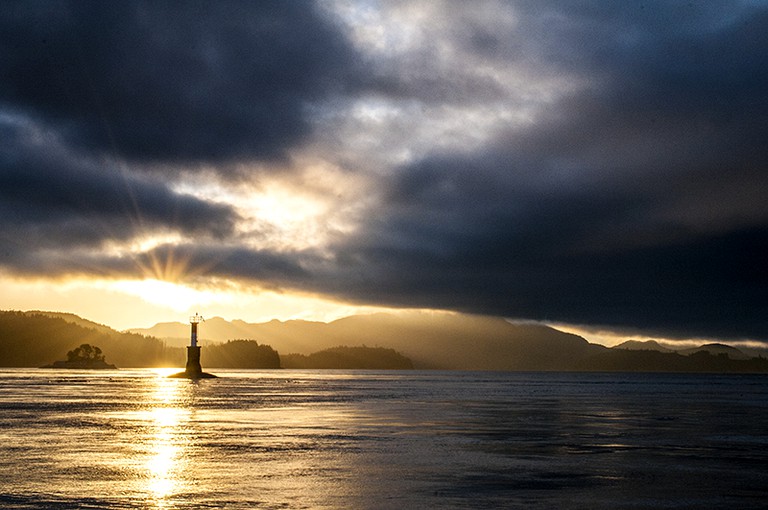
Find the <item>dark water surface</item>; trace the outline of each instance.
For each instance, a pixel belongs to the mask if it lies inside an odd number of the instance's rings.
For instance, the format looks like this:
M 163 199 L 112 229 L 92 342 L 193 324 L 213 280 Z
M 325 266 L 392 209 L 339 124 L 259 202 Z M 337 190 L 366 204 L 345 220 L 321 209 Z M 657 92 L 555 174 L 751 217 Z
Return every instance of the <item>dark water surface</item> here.
M 88 372 L 5 368 L 0 371 L 0 508 L 394 508 L 574 508 L 671 509 L 716 508 L 763 509 L 768 505 L 768 376 L 727 375 L 322 371 L 216 371 L 222 378 L 197 382 L 165 378 L 160 371 L 131 370 Z

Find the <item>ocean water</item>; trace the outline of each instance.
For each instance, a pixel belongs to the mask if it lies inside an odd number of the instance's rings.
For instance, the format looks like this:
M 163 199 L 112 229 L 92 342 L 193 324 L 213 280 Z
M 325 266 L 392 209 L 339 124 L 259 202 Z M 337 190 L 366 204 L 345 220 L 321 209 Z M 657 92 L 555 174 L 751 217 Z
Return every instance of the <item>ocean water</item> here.
M 390 509 L 427 508 L 624 509 L 765 508 L 768 503 L 768 377 L 743 375 L 510 373 L 403 371 L 215 371 L 220 379 L 196 381 L 165 378 L 166 372 L 152 370 L 72 371 L 0 369 L 0 508 L 166 509 L 209 508 L 309 508 Z

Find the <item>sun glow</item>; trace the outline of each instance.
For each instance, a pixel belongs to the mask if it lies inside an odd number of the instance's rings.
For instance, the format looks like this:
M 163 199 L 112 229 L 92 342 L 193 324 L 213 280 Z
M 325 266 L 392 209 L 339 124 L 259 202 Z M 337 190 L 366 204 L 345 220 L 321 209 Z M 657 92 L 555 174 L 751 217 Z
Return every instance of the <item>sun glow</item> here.
M 210 291 L 196 289 L 180 284 L 154 279 L 146 279 L 144 280 L 128 280 L 115 282 L 113 286 L 116 290 L 136 296 L 149 303 L 171 309 L 178 312 L 186 311 L 195 306 L 203 306 L 213 302 L 220 302 L 224 298 Z
M 238 209 L 244 219 L 241 226 L 246 236 L 245 243 L 250 237 L 253 248 L 268 248 L 280 250 L 302 249 L 310 247 L 320 247 L 326 243 L 329 232 L 339 229 L 342 222 L 333 209 L 335 205 L 333 201 L 329 201 L 327 197 L 293 187 L 285 183 L 272 182 L 262 186 L 258 189 L 251 190 L 238 201 Z
M 349 315 L 393 311 L 385 307 L 343 302 L 321 295 L 278 290 L 220 280 L 209 281 L 205 286 L 197 287 L 151 278 L 140 280 L 119 280 L 76 278 L 65 280 L 30 280 L 3 278 L 0 272 L 0 309 L 17 310 L 46 310 L 72 313 L 86 319 L 120 330 L 150 327 L 156 323 L 177 320 L 186 321 L 187 317 L 199 311 L 207 317 L 219 316 L 229 320 L 240 319 L 249 322 L 265 322 L 273 319 L 286 320 L 303 320 L 329 322 Z
M 367 195 L 366 180 L 322 159 L 305 157 L 296 153 L 293 163 L 298 170 L 287 178 L 279 172 L 259 172 L 259 178 L 253 181 L 225 182 L 212 178 L 192 184 L 185 180 L 172 184 L 172 189 L 177 193 L 190 195 L 210 203 L 223 204 L 236 210 L 239 217 L 237 224 L 239 241 L 253 248 L 279 250 L 304 249 L 310 247 L 321 247 L 327 243 L 330 236 L 337 232 L 347 232 L 355 228 L 356 209 Z M 247 173 L 253 173 L 253 169 L 249 168 Z

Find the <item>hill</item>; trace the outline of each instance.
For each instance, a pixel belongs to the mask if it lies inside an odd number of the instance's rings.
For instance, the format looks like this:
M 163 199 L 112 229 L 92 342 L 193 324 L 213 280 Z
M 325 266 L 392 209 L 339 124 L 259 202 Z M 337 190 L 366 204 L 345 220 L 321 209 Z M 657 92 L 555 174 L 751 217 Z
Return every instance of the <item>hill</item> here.
M 394 350 L 411 360 L 415 368 L 478 370 L 591 370 L 678 371 L 768 371 L 758 357 L 755 362 L 738 349 L 720 344 L 703 346 L 692 351 L 703 350 L 713 358 L 688 358 L 688 352 L 677 353 L 656 342 L 628 341 L 611 349 L 591 343 L 581 337 L 536 324 L 514 324 L 502 318 L 451 313 L 407 312 L 409 313 L 360 315 L 347 317 L 328 323 L 301 321 L 271 321 L 263 323 L 230 322 L 218 317 L 206 321 L 200 328 L 201 340 L 212 342 L 221 341 L 234 335 L 267 344 L 283 354 L 284 366 L 291 363 L 311 363 L 296 360 L 343 345 L 352 347 L 365 345 Z M 156 335 L 162 332 L 181 339 L 187 334 L 189 325 L 180 323 L 165 323 L 153 328 L 132 331 Z M 725 354 L 733 363 L 720 361 L 719 354 Z
M 544 326 L 511 324 L 503 318 L 444 313 L 410 312 L 411 313 L 359 315 L 348 317 L 329 323 L 301 321 L 272 321 L 264 323 L 228 322 L 218 317 L 206 321 L 200 328 L 200 339 L 211 342 L 222 341 L 236 334 L 238 338 L 252 339 L 271 346 L 281 353 L 293 353 L 305 355 L 342 345 L 353 346 L 366 345 L 394 349 L 412 360 L 415 368 L 483 370 L 554 370 L 569 369 L 574 361 L 606 349 L 601 346 L 588 343 L 585 339 Z M 157 335 L 164 333 L 176 338 L 183 337 L 190 326 L 180 323 L 165 323 L 152 328 L 130 330 L 139 333 Z
M 85 328 L 91 329 L 111 335 L 118 334 L 120 333 L 108 326 L 91 321 L 78 316 L 72 313 L 35 310 L 33 311 L 22 312 L 26 315 L 41 315 L 54 318 L 60 318 L 67 322 L 72 323 Z
M 735 347 L 719 343 L 711 343 L 691 348 L 680 348 L 676 349 L 665 346 L 655 341 L 646 341 L 628 340 L 611 348 L 640 351 L 654 351 L 666 353 L 677 353 L 686 356 L 701 352 L 705 352 L 714 356 L 723 355 L 734 360 L 748 360 L 755 357 L 759 357 L 765 354 L 764 350 L 754 349 L 755 352 L 748 353 Z
M 201 325 L 201 340 L 205 348 L 204 366 L 225 368 L 275 368 L 281 365 L 280 351 L 285 367 L 384 368 L 417 368 L 483 370 L 672 371 L 689 372 L 768 372 L 768 360 L 762 357 L 750 357 L 739 349 L 723 344 L 707 344 L 689 351 L 661 352 L 654 344 L 645 342 L 627 343 L 612 349 L 588 343 L 584 338 L 539 325 L 514 324 L 499 318 L 445 313 L 404 313 L 352 316 L 329 323 L 295 321 L 252 324 L 241 321 L 228 322 L 218 317 Z M 35 367 L 61 358 L 70 350 L 84 343 L 100 347 L 111 361 L 120 367 L 184 366 L 184 348 L 168 346 L 163 340 L 135 333 L 121 333 L 73 315 L 50 312 L 0 312 L 0 366 Z M 188 324 L 164 323 L 159 329 L 187 339 Z M 228 335 L 240 332 L 239 340 L 211 338 L 212 334 Z
M 121 367 L 185 366 L 185 350 L 180 347 L 168 347 L 166 343 L 156 338 L 134 333 L 120 333 L 106 326 L 97 324 L 72 314 L 53 312 L 22 312 L 0 311 L 0 366 L 12 367 L 91 368 L 111 368 L 105 363 L 97 367 L 87 364 L 56 361 L 66 356 L 68 360 L 78 347 L 87 344 L 97 349 L 100 359 L 107 358 Z M 206 345 L 203 355 L 203 364 L 207 367 L 216 368 L 273 369 L 281 367 L 281 357 L 272 347 L 247 339 L 236 339 L 225 342 Z M 410 360 L 391 350 L 362 348 L 340 348 L 307 356 L 295 355 L 292 367 L 351 368 L 412 368 Z
M 738 360 L 747 360 L 751 358 L 748 355 L 736 348 L 728 345 L 717 343 L 710 343 L 695 348 L 685 349 L 678 351 L 680 354 L 689 355 L 704 352 L 714 356 L 723 355 L 731 359 Z
M 674 352 L 674 350 L 662 345 L 656 341 L 650 340 L 647 341 L 631 340 L 626 341 L 612 347 L 612 349 L 620 349 L 642 351 Z
M 220 317 L 213 317 L 204 321 L 200 326 L 199 337 L 203 342 L 222 342 L 232 339 L 252 339 L 271 345 L 283 352 L 293 352 L 308 354 L 319 349 L 306 339 L 321 337 L 325 334 L 327 323 L 296 320 L 284 322 L 274 320 L 264 323 L 250 323 L 240 320 L 227 321 Z M 189 341 L 189 324 L 178 322 L 162 322 L 150 328 L 131 328 L 129 332 L 161 338 L 171 345 L 186 345 Z M 338 346 L 340 344 L 332 342 L 324 347 Z
M 99 347 L 111 362 L 122 367 L 155 366 L 175 366 L 184 363 L 184 353 L 179 349 L 171 349 L 158 339 L 131 333 L 120 333 L 105 326 L 85 327 L 92 323 L 76 316 L 59 316 L 49 313 L 0 311 L 0 366 L 13 367 L 26 367 L 41 366 L 66 357 L 67 352 L 85 343 Z
M 230 368 L 263 369 L 281 368 L 281 360 L 277 352 L 268 345 L 261 345 L 252 340 L 232 340 L 222 344 L 217 344 L 206 347 L 203 354 L 205 365 L 212 368 Z
M 651 350 L 634 351 L 626 349 L 611 349 L 578 362 L 576 368 L 585 371 L 630 372 L 642 371 L 647 372 L 682 372 L 741 373 L 768 372 L 768 359 L 763 358 L 737 359 L 730 358 L 724 354 L 713 355 L 706 350 L 699 350 L 689 355 L 684 355 L 677 352 L 662 352 Z
M 291 354 L 280 357 L 283 368 L 315 369 L 367 369 L 386 370 L 393 369 L 406 370 L 413 369 L 412 361 L 392 349 L 379 348 L 372 348 L 364 346 L 358 347 L 351 347 L 341 346 L 336 348 L 326 349 L 309 355 Z

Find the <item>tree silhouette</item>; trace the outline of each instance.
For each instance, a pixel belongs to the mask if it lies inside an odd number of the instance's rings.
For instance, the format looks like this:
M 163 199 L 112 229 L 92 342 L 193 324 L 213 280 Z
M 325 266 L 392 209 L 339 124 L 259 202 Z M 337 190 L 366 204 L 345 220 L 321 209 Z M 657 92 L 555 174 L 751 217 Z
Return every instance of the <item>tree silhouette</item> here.
M 81 362 L 92 363 L 106 360 L 105 357 L 100 348 L 86 343 L 87 344 L 82 344 L 74 350 L 68 351 L 67 356 L 67 361 L 72 362 Z

